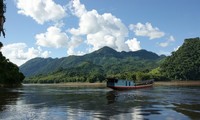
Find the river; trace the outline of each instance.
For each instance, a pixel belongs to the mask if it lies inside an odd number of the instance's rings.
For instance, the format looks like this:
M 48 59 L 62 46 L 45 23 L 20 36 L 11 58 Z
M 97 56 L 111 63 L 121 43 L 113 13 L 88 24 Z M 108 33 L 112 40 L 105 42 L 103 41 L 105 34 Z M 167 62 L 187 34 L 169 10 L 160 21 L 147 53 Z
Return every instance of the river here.
M 0 88 L 0 119 L 5 120 L 200 120 L 200 87 L 184 86 L 155 86 L 151 88 L 142 89 L 127 91 L 114 91 L 108 88 L 102 87 L 71 87 L 55 85 L 24 85 L 19 88 Z

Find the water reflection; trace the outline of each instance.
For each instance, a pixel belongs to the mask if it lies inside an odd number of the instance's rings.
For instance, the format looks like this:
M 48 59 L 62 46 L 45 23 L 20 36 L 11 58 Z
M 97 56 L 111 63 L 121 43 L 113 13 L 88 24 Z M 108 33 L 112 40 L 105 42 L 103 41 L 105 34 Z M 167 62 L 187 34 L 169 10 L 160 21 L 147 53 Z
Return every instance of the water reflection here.
M 176 107 L 173 109 L 175 110 L 180 113 L 181 113 L 190 117 L 191 119 L 196 120 L 200 119 L 200 104 L 194 104 L 196 105 L 190 104 L 174 104 Z
M 108 102 L 108 104 L 112 104 L 116 102 L 124 102 L 129 100 L 134 101 L 134 97 L 133 93 L 132 95 L 127 93 L 126 95 L 126 92 L 118 91 L 110 91 L 107 93 L 107 97 L 106 95 Z
M 13 89 L 11 88 L 0 88 L 0 111 L 4 111 L 5 110 L 7 105 L 16 105 L 16 103 L 21 93 L 19 92 L 13 91 L 14 87 Z
M 200 101 L 200 93 L 196 92 L 200 90 L 200 88 L 194 88 L 180 87 L 176 88 L 166 87 L 157 87 L 148 89 L 144 89 L 129 91 L 112 91 L 111 89 L 101 88 L 79 88 L 52 86 L 44 86 L 23 86 L 22 88 L 10 89 L 1 89 L 0 93 L 1 97 L 0 102 L 0 119 L 7 119 L 5 120 L 15 119 L 19 120 L 24 119 L 37 119 L 48 120 L 50 119 L 55 120 L 59 119 L 60 120 L 70 119 L 75 120 L 95 120 L 103 119 L 107 120 L 111 119 L 142 120 L 158 120 L 162 119 L 169 120 L 167 119 L 174 120 L 178 119 L 185 120 L 196 119 L 200 118 Z
M 149 99 L 149 96 L 146 96 L 142 93 L 145 91 L 137 90 L 135 91 L 111 91 L 107 93 L 107 96 L 108 104 L 121 103 L 123 103 L 124 106 L 122 107 L 126 107 L 130 113 L 135 117 L 132 118 L 143 118 L 145 116 L 155 115 L 162 114 L 159 112 L 163 110 L 158 109 L 151 104 L 151 102 L 147 101 L 145 101 Z

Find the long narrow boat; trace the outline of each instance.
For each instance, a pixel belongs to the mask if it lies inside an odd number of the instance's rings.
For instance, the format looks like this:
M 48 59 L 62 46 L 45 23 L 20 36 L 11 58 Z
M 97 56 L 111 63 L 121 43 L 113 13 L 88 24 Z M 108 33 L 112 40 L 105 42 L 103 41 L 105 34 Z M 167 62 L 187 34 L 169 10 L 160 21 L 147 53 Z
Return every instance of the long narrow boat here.
M 139 82 L 135 82 L 131 80 L 118 79 L 114 78 L 107 78 L 107 87 L 111 88 L 115 90 L 126 90 L 137 89 L 151 87 L 153 85 L 154 81 L 153 79 L 151 80 L 143 80 Z

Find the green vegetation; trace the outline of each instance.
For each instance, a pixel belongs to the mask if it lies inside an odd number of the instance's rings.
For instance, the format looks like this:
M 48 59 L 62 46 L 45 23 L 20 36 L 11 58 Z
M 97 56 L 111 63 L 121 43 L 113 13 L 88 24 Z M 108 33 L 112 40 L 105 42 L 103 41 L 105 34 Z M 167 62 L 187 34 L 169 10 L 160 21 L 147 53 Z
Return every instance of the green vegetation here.
M 3 46 L 2 42 L 1 41 L 0 44 L 0 50 Z
M 19 73 L 19 69 L 18 66 L 12 63 L 2 55 L 1 51 L 0 53 L 0 86 L 17 86 L 21 84 L 23 79 L 24 79 L 24 75 L 20 72 Z
M 163 75 L 170 79 L 175 80 L 200 80 L 200 39 L 198 38 L 191 38 L 189 39 L 185 39 L 184 43 L 177 51 L 172 53 L 172 55 L 168 57 L 167 58 L 163 63 L 161 66 L 161 71 Z

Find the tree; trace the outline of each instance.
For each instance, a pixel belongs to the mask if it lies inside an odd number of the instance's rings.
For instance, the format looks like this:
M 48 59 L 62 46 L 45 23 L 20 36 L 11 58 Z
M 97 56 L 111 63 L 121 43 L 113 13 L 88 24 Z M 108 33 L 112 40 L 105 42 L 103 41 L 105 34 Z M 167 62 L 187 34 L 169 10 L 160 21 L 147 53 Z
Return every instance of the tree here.
M 20 71 L 19 73 L 19 69 L 18 66 L 14 64 L 8 60 L 3 56 L 1 52 L 0 53 L 0 84 L 4 86 L 8 86 L 19 85 L 23 82 L 22 81 L 25 77 Z
M 161 73 L 168 78 L 178 80 L 199 80 L 200 78 L 200 42 L 200 38 L 192 38 L 188 39 L 185 39 L 184 43 L 176 52 L 172 52 L 172 55 L 168 57 L 167 57 L 163 63 L 160 67 L 161 69 Z
M 1 41 L 0 44 L 0 50 L 3 46 L 2 42 Z
M 148 73 L 140 72 L 136 72 L 136 79 L 137 81 L 150 79 L 150 77 Z

